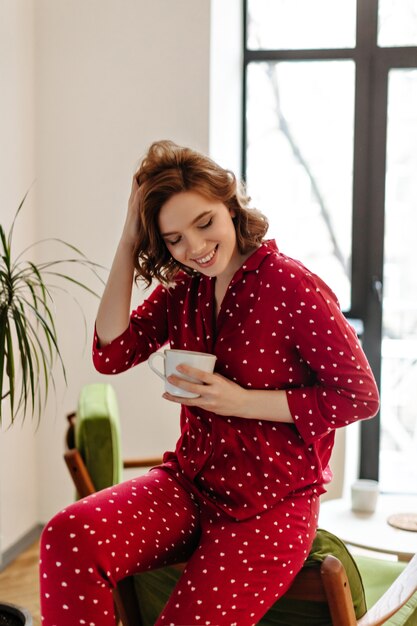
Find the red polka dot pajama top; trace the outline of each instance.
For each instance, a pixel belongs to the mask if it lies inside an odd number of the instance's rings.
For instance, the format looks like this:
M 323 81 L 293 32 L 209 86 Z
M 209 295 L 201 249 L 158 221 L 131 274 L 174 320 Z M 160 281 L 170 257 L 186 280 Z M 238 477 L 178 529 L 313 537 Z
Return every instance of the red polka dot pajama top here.
M 169 341 L 171 348 L 213 353 L 217 356 L 215 371 L 247 389 L 285 390 L 294 424 L 220 416 L 195 407 L 181 407 L 181 434 L 174 452 L 166 452 L 163 466 L 168 470 L 179 471 L 199 494 L 235 520 L 244 520 L 273 507 L 288 494 L 309 488 L 319 494 L 325 491 L 323 485 L 332 478 L 328 464 L 334 441 L 334 430 L 355 421 L 372 417 L 378 410 L 378 393 L 373 375 L 354 331 L 341 313 L 336 297 L 325 283 L 301 264 L 279 252 L 274 241 L 266 241 L 251 255 L 233 277 L 216 320 L 214 291 L 215 279 L 201 275 L 191 276 L 180 274 L 171 288 L 160 286 L 132 313 L 129 328 L 106 347 L 100 348 L 96 336 L 93 352 L 94 365 L 104 374 L 116 374 L 148 359 L 150 354 Z
M 68 506 L 50 521 L 42 533 L 40 577 L 43 626 L 115 626 L 111 589 L 126 576 L 179 561 L 187 561 L 186 568 L 157 621 L 155 626 L 254 626 L 289 586 L 308 555 L 317 527 L 318 497 L 331 477 L 328 463 L 334 440 L 334 429 L 373 415 L 378 409 L 378 395 L 373 376 L 353 331 L 341 313 L 334 295 L 320 279 L 306 270 L 303 265 L 279 253 L 273 242 L 265 242 L 242 266 L 231 281 L 216 321 L 214 292 L 215 280 L 204 276 L 180 275 L 171 289 L 159 286 L 132 315 L 128 330 L 106 347 L 94 346 L 94 362 L 99 371 L 114 375 L 147 359 L 152 352 L 168 342 L 173 348 L 216 353 L 216 371 L 247 389 L 286 389 L 294 424 L 220 416 L 200 409 L 181 406 L 181 433 L 175 452 L 166 452 L 163 465 L 142 476 L 101 491 Z

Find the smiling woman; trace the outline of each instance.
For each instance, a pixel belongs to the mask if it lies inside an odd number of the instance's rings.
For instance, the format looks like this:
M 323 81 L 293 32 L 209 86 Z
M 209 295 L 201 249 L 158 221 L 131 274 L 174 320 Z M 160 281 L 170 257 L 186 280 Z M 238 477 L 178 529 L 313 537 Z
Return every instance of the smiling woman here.
M 195 191 L 187 191 L 174 195 L 162 205 L 159 214 L 158 223 L 161 234 L 171 255 L 180 265 L 189 267 L 208 275 L 229 281 L 237 269 L 241 266 L 248 255 L 241 254 L 237 245 L 236 231 L 232 220 L 237 215 L 233 209 L 229 209 L 221 202 L 209 200 Z M 174 237 L 166 234 L 175 226 Z
M 178 260 L 169 245 L 173 246 L 178 243 L 179 227 L 198 226 L 197 230 L 204 231 L 205 228 L 230 226 L 230 218 L 233 218 L 233 233 L 229 232 L 235 240 L 236 251 L 241 255 L 246 255 L 256 249 L 262 241 L 268 227 L 268 222 L 264 216 L 254 209 L 249 209 L 249 198 L 233 173 L 222 168 L 209 158 L 188 148 L 181 148 L 170 141 L 159 141 L 151 146 L 136 175 L 133 186 L 141 202 L 143 221 L 139 221 L 139 231 L 135 238 L 135 264 L 138 275 L 149 285 L 154 276 L 167 285 L 180 269 L 191 275 L 200 268 Z M 175 213 L 161 210 L 165 207 L 174 207 L 175 211 L 181 211 L 189 222 L 180 224 Z M 223 218 L 218 225 L 213 223 L 215 214 L 222 215 L 221 207 L 229 211 L 229 219 Z M 177 235 L 174 239 L 165 239 L 170 234 Z M 205 257 L 204 250 L 194 250 L 193 254 L 202 252 Z M 192 209 L 194 214 L 188 214 L 188 209 Z M 163 225 L 159 220 L 165 215 Z
M 68 507 L 53 518 L 43 531 L 41 549 L 41 595 L 44 626 L 71 626 L 75 622 L 114 626 L 111 589 L 125 576 L 186 559 L 187 565 L 156 625 L 195 623 L 254 626 L 290 585 L 310 551 L 317 527 L 319 499 L 332 475 L 328 465 L 336 429 L 376 414 L 378 395 L 373 377 L 356 335 L 341 313 L 336 297 L 326 284 L 300 263 L 280 252 L 274 241 L 264 240 L 268 222 L 250 204 L 233 174 L 193 150 L 165 141 L 153 144 L 134 177 L 125 224 L 97 316 L 92 358 L 98 371 L 116 375 L 146 360 L 168 342 L 174 350 L 210 353 L 216 357 L 214 373 L 180 363 L 177 370 L 195 380 L 184 380 L 174 373 L 167 380 L 193 396 L 181 399 L 167 392 L 163 396 L 169 403 L 181 403 L 181 433 L 174 451 L 166 452 L 162 463 L 143 476 L 102 491 Z M 129 312 L 134 271 L 138 279 L 160 281 L 141 306 Z

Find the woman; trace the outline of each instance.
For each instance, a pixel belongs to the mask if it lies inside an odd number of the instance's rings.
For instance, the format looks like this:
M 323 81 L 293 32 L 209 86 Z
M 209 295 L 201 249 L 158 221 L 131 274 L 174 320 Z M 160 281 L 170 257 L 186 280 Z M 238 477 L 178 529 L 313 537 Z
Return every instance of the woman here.
M 336 428 L 373 416 L 378 410 L 378 392 L 369 366 L 355 334 L 340 311 L 336 297 L 324 283 L 300 263 L 279 252 L 274 241 L 266 241 L 267 220 L 248 206 L 249 200 L 231 173 L 193 150 L 163 140 L 152 145 L 134 177 L 126 221 L 97 316 L 93 356 L 97 370 L 115 375 L 147 359 L 154 351 L 168 342 L 174 348 L 213 353 L 218 357 L 213 375 L 182 365 L 178 369 L 202 382 L 189 383 L 174 375 L 169 382 L 200 397 L 188 400 L 164 393 L 166 400 L 181 404 L 181 435 L 174 452 L 166 452 L 163 464 L 142 477 L 128 481 L 68 507 L 51 521 L 43 533 L 41 574 L 43 626 L 83 624 L 107 626 L 114 623 L 111 590 L 123 576 L 187 559 L 187 566 L 157 624 L 255 625 L 290 585 L 309 552 L 317 526 L 319 499 L 332 475 L 328 466 Z M 154 278 L 160 283 L 143 304 L 130 314 L 133 274 L 149 286 Z

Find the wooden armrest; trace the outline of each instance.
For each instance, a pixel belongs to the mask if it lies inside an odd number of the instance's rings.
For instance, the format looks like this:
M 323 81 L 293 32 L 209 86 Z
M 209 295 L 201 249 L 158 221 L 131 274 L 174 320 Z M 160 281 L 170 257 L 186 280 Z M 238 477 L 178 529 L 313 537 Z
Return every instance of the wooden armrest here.
M 408 564 L 407 566 L 385 593 L 369 610 L 361 619 L 357 621 L 358 626 L 379 626 L 385 622 L 403 606 L 417 590 L 417 553 Z
M 151 467 L 162 464 L 162 457 L 156 457 L 154 458 L 131 459 L 127 459 L 123 461 L 123 468 L 129 468 Z
M 293 581 L 285 596 L 287 599 L 300 600 L 300 599 L 317 602 L 324 602 L 327 600 L 320 574 L 320 565 L 318 562 L 316 565 L 309 567 L 303 567 L 299 572 Z
M 340 560 L 332 555 L 328 555 L 324 560 L 320 568 L 325 592 L 328 602 L 333 622 L 339 626 L 356 626 L 356 618 L 349 584 L 345 569 Z
M 68 428 L 66 434 L 66 443 L 67 449 L 71 449 L 75 447 L 75 424 L 76 414 L 77 413 L 74 412 L 67 414 Z
M 81 498 L 82 498 L 97 492 L 91 480 L 90 476 L 82 458 L 78 450 L 74 448 L 75 449 L 67 450 L 64 454 L 64 458 L 75 486 Z

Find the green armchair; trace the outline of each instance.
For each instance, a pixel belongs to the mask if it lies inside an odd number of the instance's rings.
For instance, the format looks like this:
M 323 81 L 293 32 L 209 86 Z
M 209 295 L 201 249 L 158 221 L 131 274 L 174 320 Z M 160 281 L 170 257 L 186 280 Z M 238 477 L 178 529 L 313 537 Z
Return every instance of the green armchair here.
M 309 556 L 288 592 L 273 606 L 259 623 L 261 626 L 377 626 L 384 623 L 393 626 L 417 626 L 417 555 L 407 564 L 365 557 L 353 557 L 341 540 L 325 530 L 319 528 Z M 160 458 L 122 460 L 121 453 L 119 418 L 116 395 L 111 384 L 91 384 L 81 390 L 77 411 L 68 416 L 67 448 L 64 456 L 79 497 L 84 497 L 121 481 L 123 468 L 151 467 L 160 463 Z M 121 581 L 114 593 L 115 611 L 123 626 L 153 626 L 181 573 L 183 566 L 177 565 L 139 574 Z

